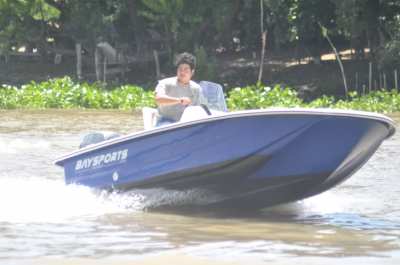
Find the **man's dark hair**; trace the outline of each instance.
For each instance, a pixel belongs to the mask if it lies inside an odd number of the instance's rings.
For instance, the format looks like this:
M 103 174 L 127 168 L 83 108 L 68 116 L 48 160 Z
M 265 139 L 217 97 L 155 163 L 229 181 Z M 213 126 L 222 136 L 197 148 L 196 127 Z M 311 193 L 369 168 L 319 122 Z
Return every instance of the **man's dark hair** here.
M 190 66 L 191 70 L 195 69 L 196 64 L 196 60 L 195 56 L 189 53 L 185 52 L 180 54 L 176 56 L 175 66 L 178 67 L 182 64 L 187 64 Z

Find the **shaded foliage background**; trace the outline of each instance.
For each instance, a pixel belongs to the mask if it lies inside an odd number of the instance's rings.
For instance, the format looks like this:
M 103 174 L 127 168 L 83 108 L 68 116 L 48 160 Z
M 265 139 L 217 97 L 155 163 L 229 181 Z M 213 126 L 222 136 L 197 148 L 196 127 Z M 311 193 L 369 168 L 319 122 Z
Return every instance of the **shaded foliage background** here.
M 95 0 L 88 1 L 69 0 L 0 0 L 0 25 L 1 49 L 3 53 L 12 48 L 27 44 L 40 48 L 40 44 L 47 43 L 49 39 L 55 40 L 54 45 L 68 45 L 68 41 L 80 41 L 92 46 L 99 36 L 112 41 L 130 42 L 131 45 L 138 46 L 151 36 L 150 32 L 157 32 L 166 42 L 168 47 L 172 52 L 182 50 L 192 50 L 196 47 L 202 46 L 209 50 L 213 50 L 219 47 L 229 50 L 240 48 L 254 49 L 259 47 L 259 0 L 222 0 L 218 1 L 206 0 Z M 264 0 L 264 23 L 269 33 L 268 41 L 272 49 L 280 49 L 293 44 L 307 46 L 312 54 L 318 55 L 320 48 L 324 46 L 318 23 L 322 24 L 332 31 L 336 40 L 364 46 L 376 50 L 399 39 L 400 5 L 398 0 Z
M 260 1 L 264 3 L 264 28 L 268 31 L 267 44 L 267 51 L 285 54 L 295 60 L 308 55 L 318 64 L 323 53 L 331 49 L 321 33 L 320 24 L 326 27 L 332 40 L 339 49 L 354 48 L 356 58 L 361 59 L 366 57 L 381 69 L 391 69 L 398 68 L 400 61 L 400 1 L 396 0 L 204 0 L 94 0 L 87 1 L 71 0 L 0 0 L 0 58 L 17 51 L 20 47 L 24 47 L 26 52 L 34 52 L 45 56 L 55 49 L 74 49 L 76 43 L 82 43 L 85 53 L 93 55 L 96 43 L 104 39 L 116 47 L 127 47 L 134 55 L 139 56 L 155 49 L 167 52 L 169 65 L 171 65 L 175 54 L 184 51 L 191 51 L 200 57 L 199 76 L 215 76 L 215 55 L 244 52 L 258 56 L 261 48 L 260 33 Z M 364 52 L 367 47 L 370 51 L 366 56 Z

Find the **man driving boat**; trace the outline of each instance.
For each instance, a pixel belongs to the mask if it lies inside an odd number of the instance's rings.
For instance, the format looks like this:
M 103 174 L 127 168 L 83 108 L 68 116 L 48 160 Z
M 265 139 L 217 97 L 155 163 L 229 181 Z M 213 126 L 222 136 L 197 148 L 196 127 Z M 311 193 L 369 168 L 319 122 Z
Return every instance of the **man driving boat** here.
M 175 77 L 166 78 L 159 81 L 155 91 L 156 93 L 155 98 L 158 108 L 158 112 L 161 117 L 160 118 L 158 124 L 159 125 L 171 123 L 179 121 L 186 107 L 190 105 L 193 106 L 197 106 L 202 104 L 206 104 L 207 100 L 202 95 L 200 86 L 195 82 L 191 80 L 195 72 L 196 58 L 191 54 L 185 52 L 177 56 L 175 64 L 177 68 L 177 73 Z

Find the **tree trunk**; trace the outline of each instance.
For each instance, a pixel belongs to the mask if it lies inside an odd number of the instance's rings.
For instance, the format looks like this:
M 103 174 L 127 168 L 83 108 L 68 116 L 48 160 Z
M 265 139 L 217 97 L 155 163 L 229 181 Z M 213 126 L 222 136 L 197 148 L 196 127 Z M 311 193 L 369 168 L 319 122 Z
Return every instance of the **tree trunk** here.
M 130 26 L 134 34 L 134 37 L 136 45 L 136 50 L 137 54 L 143 53 L 142 52 L 145 46 L 143 41 L 144 37 L 144 25 L 141 19 L 138 15 L 138 0 L 125 0 L 130 20 Z
M 327 31 L 325 27 L 321 26 L 323 25 L 319 23 L 319 25 L 323 32 L 323 36 L 327 39 L 328 42 L 335 54 L 337 60 L 340 67 L 341 72 L 344 85 L 344 87 L 346 99 L 348 98 L 348 89 L 347 82 L 344 69 L 340 55 L 337 50 L 330 38 Z
M 155 62 L 156 72 L 156 76 L 157 80 L 159 80 L 161 76 L 160 69 L 159 59 L 158 52 L 155 50 L 153 50 L 153 54 Z
M 97 81 L 101 81 L 102 79 L 102 67 L 101 63 L 102 59 L 102 55 L 99 49 L 96 46 L 95 53 L 95 67 L 96 79 Z
M 77 69 L 77 76 L 78 80 L 81 80 L 82 78 L 82 47 L 81 43 L 76 43 L 76 47 Z
M 260 84 L 261 84 L 263 75 L 263 70 L 265 54 L 267 33 L 265 30 L 263 33 L 262 31 L 262 46 L 260 64 L 258 79 L 257 83 Z
M 373 54 L 378 46 L 380 45 L 383 40 L 381 40 L 380 36 L 380 32 L 379 19 L 381 8 L 380 0 L 367 0 L 366 3 L 366 12 L 365 17 L 366 15 L 367 23 L 368 41 L 370 50 Z
M 228 44 L 230 44 L 233 38 L 232 33 L 233 25 L 235 20 L 238 16 L 239 12 L 241 11 L 242 1 L 240 0 L 236 0 L 230 5 L 234 7 L 231 13 L 225 16 L 224 24 L 225 26 L 223 31 L 221 35 L 220 36 L 220 41 L 228 48 L 230 48 Z
M 261 54 L 260 65 L 257 83 L 260 84 L 261 84 L 262 80 L 263 70 L 265 54 L 266 39 L 267 33 L 268 32 L 264 31 L 264 8 L 263 1 L 265 0 L 260 0 L 260 26 L 262 45 Z

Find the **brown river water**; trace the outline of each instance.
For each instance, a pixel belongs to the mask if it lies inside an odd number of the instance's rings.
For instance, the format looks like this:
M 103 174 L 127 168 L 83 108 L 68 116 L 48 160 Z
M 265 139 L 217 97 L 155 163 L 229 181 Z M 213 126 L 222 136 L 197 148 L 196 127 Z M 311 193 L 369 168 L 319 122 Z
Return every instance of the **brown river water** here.
M 253 213 L 177 212 L 162 213 L 145 211 L 145 206 L 151 200 L 163 199 L 171 194 L 158 194 L 148 197 L 134 193 L 126 194 L 110 194 L 78 186 L 64 184 L 62 169 L 52 164 L 56 158 L 76 149 L 81 139 L 86 133 L 94 131 L 115 131 L 123 134 L 143 129 L 141 117 L 138 113 L 114 111 L 62 110 L 46 110 L 42 111 L 0 111 L 0 264 L 296 264 L 400 264 L 400 130 L 390 139 L 385 141 L 368 163 L 346 182 L 331 190 L 306 200 Z M 393 119 L 400 125 L 400 116 L 393 115 Z

